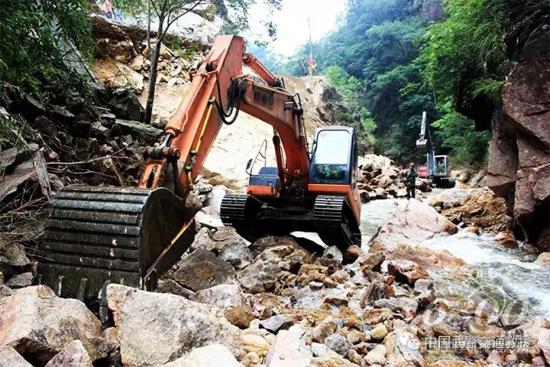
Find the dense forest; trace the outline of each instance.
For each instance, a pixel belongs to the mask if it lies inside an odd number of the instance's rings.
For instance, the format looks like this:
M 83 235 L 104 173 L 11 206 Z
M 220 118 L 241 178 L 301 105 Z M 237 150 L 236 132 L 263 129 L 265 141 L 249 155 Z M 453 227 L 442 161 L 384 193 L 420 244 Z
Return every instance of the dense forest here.
M 478 166 L 483 163 L 490 134 L 487 130 L 493 110 L 500 106 L 503 83 L 514 64 L 507 52 L 506 38 L 517 23 L 528 21 L 538 14 L 548 14 L 548 1 L 491 0 L 350 0 L 342 22 L 338 29 L 311 46 L 317 65 L 317 73 L 326 75 L 343 93 L 358 113 L 355 120 L 360 122 L 376 153 L 388 155 L 402 161 L 419 158 L 414 146 L 419 132 L 422 111 L 427 111 L 438 152 L 450 154 L 455 163 L 467 166 Z M 304 75 L 306 58 L 310 51 L 309 45 L 305 45 L 279 70 L 296 75 Z M 276 59 L 271 56 L 268 61 Z

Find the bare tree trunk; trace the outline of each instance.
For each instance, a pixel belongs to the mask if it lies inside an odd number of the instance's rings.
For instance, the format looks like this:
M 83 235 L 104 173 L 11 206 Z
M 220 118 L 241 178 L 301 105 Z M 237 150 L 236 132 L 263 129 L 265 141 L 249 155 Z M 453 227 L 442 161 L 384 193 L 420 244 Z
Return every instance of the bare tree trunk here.
M 150 54 L 150 58 L 151 64 L 148 90 L 147 101 L 144 116 L 143 122 L 147 124 L 151 123 L 153 105 L 155 96 L 156 82 L 158 74 L 157 68 L 161 50 L 162 44 L 162 39 L 161 39 L 163 32 L 164 17 L 162 13 L 159 19 L 159 23 L 158 27 L 156 43 L 154 51 Z
M 147 29 L 146 40 L 148 49 L 151 50 L 150 34 L 151 28 L 151 0 L 148 0 L 147 13 Z

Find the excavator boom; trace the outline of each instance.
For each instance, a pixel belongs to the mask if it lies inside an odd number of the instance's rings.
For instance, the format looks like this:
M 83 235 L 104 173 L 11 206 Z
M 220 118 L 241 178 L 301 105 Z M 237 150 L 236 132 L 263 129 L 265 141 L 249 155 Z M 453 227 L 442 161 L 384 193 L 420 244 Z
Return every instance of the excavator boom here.
M 223 123 L 232 124 L 241 110 L 271 125 L 274 131 L 273 138 L 277 167 L 264 167 L 264 174 L 253 176 L 245 194 L 230 194 L 222 201 L 221 216 L 224 223 L 235 226 L 242 234 L 287 233 L 292 230 L 317 231 L 326 242 L 337 242 L 342 246 L 360 242 L 359 227 L 359 200 L 352 176 L 356 167 L 355 134 L 352 128 L 328 129 L 318 132 L 320 145 L 309 155 L 301 104 L 298 98 L 285 90 L 283 82 L 275 76 L 252 55 L 245 52 L 244 40 L 236 36 L 218 36 L 209 54 L 195 69 L 191 70 L 192 84 L 189 92 L 165 127 L 160 143 L 145 150 L 146 161 L 138 188 L 70 187 L 60 192 L 54 200 L 52 213 L 47 223 L 38 270 L 43 282 L 49 285 L 61 295 L 93 299 L 104 285 L 114 282 L 150 289 L 154 288 L 159 277 L 180 258 L 193 241 L 195 232 L 194 213 L 186 208 L 185 201 Z M 335 154 L 326 151 L 330 146 L 326 137 L 342 136 L 344 154 L 337 154 L 339 161 L 332 161 Z M 243 75 L 243 64 L 254 71 L 255 76 Z M 317 150 L 325 156 L 322 160 L 314 158 Z

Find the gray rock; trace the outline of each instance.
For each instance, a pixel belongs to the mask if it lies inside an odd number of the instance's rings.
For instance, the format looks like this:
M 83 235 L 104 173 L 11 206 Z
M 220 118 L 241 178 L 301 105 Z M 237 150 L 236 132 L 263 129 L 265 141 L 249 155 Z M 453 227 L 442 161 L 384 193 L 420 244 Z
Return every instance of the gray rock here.
M 23 358 L 16 350 L 9 346 L 0 346 L 0 367 L 32 367 L 32 365 Z
M 210 229 L 203 228 L 197 235 L 193 244 L 193 248 L 200 248 L 217 253 L 221 253 L 226 247 L 234 245 L 242 245 L 246 247 L 247 243 L 240 235 L 238 235 L 233 227 L 218 227 L 220 228 Z
M 12 244 L 0 246 L 0 272 L 2 272 L 6 278 L 17 273 L 22 268 L 30 266 L 31 263 L 29 259 L 26 255 L 24 247 L 21 244 Z M 0 190 L 0 198 L 3 192 L 4 191 Z
M 33 278 L 33 274 L 30 272 L 24 272 L 26 273 L 19 274 L 12 277 L 6 281 L 5 285 L 13 289 L 17 289 L 27 287 L 31 285 L 32 283 Z
M 247 266 L 253 261 L 253 257 L 252 253 L 244 241 L 240 241 L 226 245 L 220 254 L 219 253 L 219 258 L 228 262 L 237 270 L 241 270 Z
M 237 275 L 237 279 L 244 289 L 251 293 L 256 293 L 267 292 L 273 290 L 276 281 L 279 275 L 280 271 L 277 260 L 265 260 L 259 259 L 242 270 Z
M 203 347 L 196 348 L 187 355 L 167 364 L 163 365 L 163 367 L 210 367 L 214 366 L 233 367 L 242 367 L 242 364 L 238 362 L 228 348 L 220 344 L 214 344 Z
M 347 354 L 349 350 L 353 348 L 352 344 L 347 338 L 340 334 L 335 333 L 325 338 L 324 343 L 327 347 L 339 354 L 343 356 Z
M 169 293 L 177 295 L 184 297 L 188 299 L 192 299 L 195 294 L 192 290 L 185 288 L 172 279 L 162 279 L 158 281 L 157 289 L 156 287 L 155 292 L 164 293 Z
M 0 285 L 0 298 L 11 296 L 14 292 L 13 290 L 5 285 Z
M 116 126 L 120 126 L 122 135 L 130 134 L 134 138 L 139 140 L 144 143 L 149 144 L 155 143 L 162 134 L 162 130 L 151 125 L 145 124 L 139 121 L 126 120 L 120 119 L 116 119 Z
M 196 291 L 209 288 L 216 285 L 234 283 L 235 271 L 230 264 L 218 258 L 213 253 L 202 248 L 199 248 L 178 262 L 176 270 L 168 276 L 184 287 Z
M 107 287 L 108 306 L 113 312 L 114 323 L 118 330 L 121 357 L 123 365 L 140 366 L 158 366 L 172 361 L 195 348 L 217 343 L 226 345 L 233 353 L 240 354 L 237 344 L 239 337 L 239 331 L 224 318 L 222 310 L 214 306 L 191 301 L 175 295 L 147 292 L 116 284 L 112 284 Z
M 261 327 L 274 333 L 276 333 L 281 329 L 285 329 L 289 327 L 292 323 L 292 319 L 286 315 L 276 315 L 261 321 L 260 324 Z
M 243 307 L 247 304 L 246 301 L 242 295 L 242 291 L 238 284 L 222 284 L 210 288 L 198 291 L 192 299 L 199 302 L 210 304 L 223 309 L 230 307 Z
M 76 339 L 80 340 L 93 361 L 106 356 L 114 346 L 108 344 L 102 337 L 101 323 L 95 316 L 83 303 L 75 299 L 66 299 L 57 297 L 51 289 L 45 286 L 33 286 L 16 290 L 13 295 L 0 299 L 0 345 L 9 345 L 20 352 L 30 356 L 37 361 L 44 364 L 63 349 L 67 344 Z
M 85 348 L 80 340 L 74 340 L 62 349 L 63 350 L 56 355 L 47 363 L 45 367 L 93 367 L 92 362 Z
M 414 290 L 415 292 L 420 293 L 426 292 L 432 289 L 433 289 L 433 281 L 429 279 L 419 279 L 415 282 L 414 286 Z

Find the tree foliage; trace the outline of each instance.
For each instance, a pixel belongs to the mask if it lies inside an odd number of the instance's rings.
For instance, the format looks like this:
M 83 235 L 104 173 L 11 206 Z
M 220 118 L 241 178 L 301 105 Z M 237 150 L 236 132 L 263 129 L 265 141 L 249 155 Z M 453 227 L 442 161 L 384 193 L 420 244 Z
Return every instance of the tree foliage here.
M 359 89 L 361 85 L 360 81 L 356 78 L 350 75 L 343 69 L 338 66 L 331 66 L 325 70 L 325 74 L 338 91 L 343 97 L 345 102 L 349 105 L 349 110 L 339 114 L 336 120 L 348 125 L 354 126 L 362 144 L 362 150 L 372 146 L 375 142 L 374 131 L 376 128 L 376 124 L 369 112 L 362 104 L 359 98 L 360 93 Z
M 496 104 L 500 104 L 504 77 L 511 71 L 512 63 L 506 56 L 506 49 L 503 36 L 510 17 L 510 3 L 505 0 L 445 0 L 445 10 L 449 17 L 445 21 L 434 24 L 430 27 L 426 35 L 426 45 L 422 51 L 421 60 L 426 64 L 425 73 L 426 78 L 440 101 L 445 104 L 450 99 L 455 105 L 468 104 L 473 98 L 484 96 Z
M 7 85 L 18 88 L 25 92 L 35 93 L 40 92 L 41 88 L 51 86 L 58 82 L 66 83 L 71 80 L 66 76 L 71 74 L 71 70 L 67 67 L 66 56 L 62 50 L 67 48 L 59 47 L 63 43 L 73 42 L 85 57 L 91 55 L 92 43 L 90 37 L 90 31 L 91 27 L 88 18 L 88 0 L 46 0 L 36 1 L 1 1 L 0 6 L 0 32 L 3 38 L 0 44 L 0 87 Z
M 505 34 L 537 12 L 544 12 L 548 7 L 548 0 L 442 0 L 445 14 L 444 19 L 429 19 L 423 9 L 423 5 L 433 6 L 436 2 L 417 0 L 350 0 L 341 27 L 313 45 L 314 54 L 319 70 L 327 75 L 334 74 L 333 64 L 355 79 L 351 90 L 361 107 L 369 111 L 376 124 L 374 135 L 376 139 L 375 152 L 388 155 L 402 161 L 422 158 L 415 148 L 415 141 L 419 132 L 422 111 L 427 111 L 433 132 L 437 154 L 451 154 L 454 161 L 464 165 L 470 165 L 483 161 L 490 134 L 477 132 L 473 120 L 465 116 L 474 106 L 486 108 L 490 112 L 501 104 L 503 81 L 513 66 L 505 44 Z M 302 63 L 307 57 L 308 49 L 305 45 L 290 60 L 286 67 L 287 71 L 297 74 L 303 73 Z M 330 78 L 337 84 L 339 79 Z

